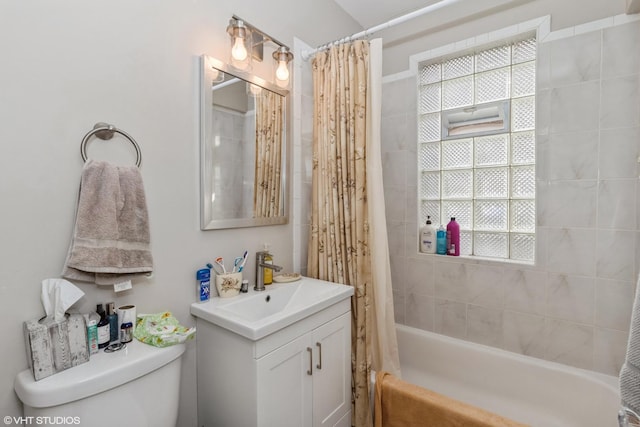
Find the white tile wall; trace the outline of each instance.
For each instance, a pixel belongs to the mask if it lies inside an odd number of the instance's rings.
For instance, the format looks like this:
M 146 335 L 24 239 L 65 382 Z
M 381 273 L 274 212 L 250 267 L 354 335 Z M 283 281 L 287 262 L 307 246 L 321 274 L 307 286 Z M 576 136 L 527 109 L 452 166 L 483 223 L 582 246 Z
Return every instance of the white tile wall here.
M 550 71 L 550 83 L 552 87 L 559 87 L 582 82 L 597 80 L 600 78 L 601 63 L 601 36 L 600 32 L 590 32 L 588 33 L 562 39 L 550 44 L 550 60 L 553 65 Z M 573 53 L 567 56 L 567 52 Z
M 386 77 L 383 86 L 383 160 L 396 321 L 428 330 L 566 364 L 617 375 L 624 358 L 632 305 L 640 261 L 640 189 L 638 185 L 640 142 L 640 19 L 613 17 L 540 37 L 537 65 L 537 244 L 535 265 L 425 255 L 417 253 L 416 135 L 416 83 L 411 74 Z M 437 56 L 436 49 L 417 56 L 416 60 Z M 464 43 L 472 45 L 484 39 L 480 36 Z M 453 47 L 447 46 L 439 50 L 449 52 Z
M 637 48 L 640 44 L 640 28 L 636 25 L 622 25 L 608 29 L 603 34 L 603 41 L 602 72 L 603 78 L 609 78 L 622 76 L 632 74 L 636 74 L 640 66 L 640 58 L 636 55 L 629 55 L 630 52 Z
M 519 312 L 505 310 L 503 318 L 503 340 L 504 349 L 518 353 L 534 357 L 544 358 L 545 354 L 545 317 Z
M 542 143 L 548 145 L 547 151 L 543 157 L 548 159 L 548 171 L 546 175 L 550 181 L 569 180 L 597 179 L 598 175 L 598 151 L 599 135 L 596 130 L 584 132 L 574 132 L 555 134 L 549 136 L 548 140 Z
M 637 160 L 640 153 L 640 127 L 632 128 L 607 129 L 600 132 L 602 140 L 607 141 L 606 147 L 602 147 L 603 153 L 599 157 L 598 171 L 601 179 L 622 178 L 637 179 L 639 172 L 638 162 Z

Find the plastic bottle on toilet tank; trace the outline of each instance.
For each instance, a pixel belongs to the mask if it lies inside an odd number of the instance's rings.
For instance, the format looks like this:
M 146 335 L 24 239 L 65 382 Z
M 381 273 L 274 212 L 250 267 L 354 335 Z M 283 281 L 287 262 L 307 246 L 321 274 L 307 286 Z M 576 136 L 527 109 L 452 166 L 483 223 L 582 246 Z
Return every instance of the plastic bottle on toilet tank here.
M 88 345 L 90 354 L 95 354 L 99 352 L 98 343 L 98 336 L 97 325 L 100 320 L 100 316 L 94 312 L 92 312 L 84 315 L 87 327 L 87 333 Z
M 110 337 L 110 342 L 114 342 L 118 341 L 119 337 L 118 318 L 115 312 L 115 303 L 110 301 L 107 305 L 107 318 L 109 323 Z
M 97 325 L 98 337 L 98 348 L 100 349 L 104 348 L 108 346 L 110 341 L 110 325 L 103 304 L 97 304 L 96 312 L 100 316 L 100 320 Z

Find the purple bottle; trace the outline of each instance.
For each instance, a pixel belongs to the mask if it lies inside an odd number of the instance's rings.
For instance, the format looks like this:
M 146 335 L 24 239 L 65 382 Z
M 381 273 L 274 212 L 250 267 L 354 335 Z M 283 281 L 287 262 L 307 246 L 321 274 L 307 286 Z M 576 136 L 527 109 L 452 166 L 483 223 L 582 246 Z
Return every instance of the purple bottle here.
M 460 229 L 459 224 L 455 221 L 455 217 L 452 217 L 446 228 L 447 230 L 447 255 L 454 256 L 460 256 Z

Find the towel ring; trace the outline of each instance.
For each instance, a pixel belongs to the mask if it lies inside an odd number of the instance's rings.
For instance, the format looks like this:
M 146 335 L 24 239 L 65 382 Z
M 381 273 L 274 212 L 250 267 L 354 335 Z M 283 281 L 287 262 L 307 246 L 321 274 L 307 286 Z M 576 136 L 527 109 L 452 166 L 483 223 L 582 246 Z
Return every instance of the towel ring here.
M 119 133 L 130 141 L 134 146 L 136 153 L 136 166 L 140 168 L 142 157 L 139 145 L 130 135 L 110 124 L 99 122 L 94 125 L 93 129 L 86 134 L 82 140 L 80 149 L 82 158 L 85 163 L 88 159 L 86 151 L 86 145 L 91 136 L 95 136 L 103 140 L 108 140 L 112 138 L 115 133 Z

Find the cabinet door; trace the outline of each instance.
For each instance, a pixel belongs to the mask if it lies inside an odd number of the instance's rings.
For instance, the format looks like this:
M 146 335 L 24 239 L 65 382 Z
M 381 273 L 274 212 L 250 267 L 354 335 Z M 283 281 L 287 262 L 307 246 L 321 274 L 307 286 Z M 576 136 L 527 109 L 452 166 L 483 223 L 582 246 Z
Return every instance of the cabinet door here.
M 310 344 L 310 334 L 306 334 L 298 338 L 257 360 L 257 402 L 258 426 L 269 427 L 311 427 L 312 399 L 312 375 L 311 368 L 312 348 Z
M 313 427 L 334 426 L 351 410 L 351 326 L 350 313 L 347 313 L 319 327 L 312 332 L 311 336 L 314 349 L 313 365 Z

